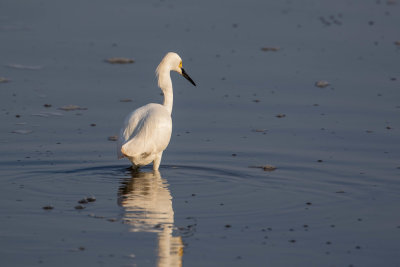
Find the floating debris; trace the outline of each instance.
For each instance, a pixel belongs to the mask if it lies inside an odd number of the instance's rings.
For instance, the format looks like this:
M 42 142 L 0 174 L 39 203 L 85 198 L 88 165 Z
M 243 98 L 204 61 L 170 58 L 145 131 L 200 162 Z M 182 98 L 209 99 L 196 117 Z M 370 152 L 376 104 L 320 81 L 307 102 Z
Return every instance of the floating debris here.
M 85 199 L 89 202 L 95 202 L 96 200 L 97 199 L 93 196 L 89 197 L 88 197 Z
M 252 132 L 265 133 L 269 130 L 266 129 L 252 129 Z
M 75 209 L 80 210 L 84 209 L 86 208 L 82 205 L 78 205 L 74 207 Z
M 329 82 L 324 80 L 320 80 L 320 81 L 315 82 L 315 86 L 320 88 L 324 88 L 330 85 L 330 84 Z
M 268 51 L 276 52 L 280 50 L 280 48 L 278 47 L 262 47 L 261 50 L 265 52 L 270 52 Z
M 272 165 L 270 165 L 266 164 L 268 165 L 258 166 L 249 166 L 249 168 L 260 168 L 264 170 L 265 171 L 273 171 L 277 169 L 278 168 Z
M 114 135 L 115 136 L 109 136 L 108 139 L 110 141 L 117 141 L 118 140 L 118 136 Z
M 61 107 L 58 109 L 66 111 L 81 110 L 87 110 L 87 108 L 81 107 L 77 105 L 66 105 Z
M 88 202 L 87 198 L 82 198 L 84 199 L 79 200 L 78 203 L 83 204 L 87 204 Z
M 125 58 L 113 57 L 115 58 L 111 58 L 104 60 L 107 62 L 111 64 L 129 64 L 134 63 L 134 60 L 133 59 Z
M 6 67 L 17 69 L 24 70 L 40 70 L 44 67 L 37 65 L 29 65 L 13 64 L 7 64 Z
M 21 130 L 16 130 L 12 131 L 12 133 L 19 134 L 29 134 L 33 132 L 34 131 L 30 130 L 20 129 Z
M 47 206 L 43 206 L 42 209 L 47 210 L 51 210 L 55 208 L 51 205 L 45 205 Z
M 0 77 L 0 83 L 6 83 L 10 81 L 10 80 L 4 77 Z
M 132 102 L 132 99 L 128 98 L 124 98 L 126 99 L 121 99 L 118 101 L 123 102 Z
M 53 106 L 50 104 L 44 104 L 43 106 L 47 108 L 49 108 Z
M 95 127 L 97 125 L 95 123 L 91 123 L 90 125 L 91 127 Z
M 276 117 L 279 118 L 283 118 L 287 116 L 284 114 L 277 114 Z

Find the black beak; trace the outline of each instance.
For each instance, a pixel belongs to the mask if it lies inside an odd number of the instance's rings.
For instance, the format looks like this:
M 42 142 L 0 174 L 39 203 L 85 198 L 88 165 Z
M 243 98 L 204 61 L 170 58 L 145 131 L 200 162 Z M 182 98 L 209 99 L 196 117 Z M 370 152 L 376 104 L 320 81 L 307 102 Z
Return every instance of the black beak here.
M 182 76 L 185 78 L 195 86 L 196 86 L 195 82 L 193 81 L 185 71 L 183 68 L 181 68 L 182 72 Z

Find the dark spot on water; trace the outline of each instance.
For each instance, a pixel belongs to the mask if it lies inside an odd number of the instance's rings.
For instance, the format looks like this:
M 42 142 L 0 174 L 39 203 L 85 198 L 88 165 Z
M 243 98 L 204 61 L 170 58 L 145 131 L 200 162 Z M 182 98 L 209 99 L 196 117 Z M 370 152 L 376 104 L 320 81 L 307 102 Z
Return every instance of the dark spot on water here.
M 96 125 L 97 124 L 93 123 L 89 125 L 92 127 L 95 127 Z
M 74 207 L 75 209 L 80 210 L 84 209 L 86 208 L 82 205 L 78 205 Z
M 238 155 L 234 153 L 233 152 L 232 156 L 235 157 Z
M 108 219 L 107 220 L 107 221 L 111 222 L 115 222 L 118 220 L 114 218 L 110 218 Z
M 78 248 L 78 250 L 83 251 L 85 250 L 85 247 L 82 246 Z
M 15 115 L 16 118 L 20 118 L 21 116 L 18 114 Z
M 326 242 L 327 245 L 331 245 L 331 242 L 329 241 Z
M 277 114 L 276 117 L 278 118 L 282 118 L 286 117 L 286 114 Z
M 362 219 L 360 218 L 358 218 L 357 221 L 362 221 Z
M 84 198 L 80 200 L 79 199 L 78 203 L 83 204 L 89 203 L 87 202 L 89 201 L 85 198 Z
M 261 51 L 266 52 L 276 52 L 280 50 L 280 48 L 278 47 L 263 47 L 262 46 Z
M 230 228 L 233 227 L 229 224 L 226 224 L 225 227 L 226 228 Z
M 129 64 L 134 63 L 134 60 L 129 58 L 125 58 L 115 57 L 114 58 L 110 58 L 105 60 L 107 62 L 111 64 Z
M 55 208 L 51 205 L 45 205 L 47 206 L 43 206 L 42 209 L 47 210 L 51 210 Z
M 117 141 L 118 140 L 118 136 L 114 135 L 115 136 L 109 136 L 107 139 L 110 141 Z
M 337 191 L 334 193 L 345 193 L 345 191 L 339 190 L 341 191 Z
M 386 129 L 391 130 L 389 129 L 393 129 L 389 126 L 386 126 Z
M 95 202 L 96 200 L 97 199 L 93 196 L 89 197 L 88 197 L 85 199 L 89 202 Z
M 306 202 L 306 205 L 310 205 L 309 206 L 313 204 L 310 202 Z
M 49 108 L 53 106 L 50 104 L 44 104 L 43 106 L 47 108 Z
M 357 250 L 361 249 L 361 246 L 356 246 L 355 249 L 359 249 Z
M 277 169 L 275 166 L 269 165 L 264 165 L 266 166 L 262 166 L 262 169 L 265 171 L 273 171 Z
M 324 161 L 320 159 L 321 160 L 318 160 L 316 161 L 320 163 Z
M 332 225 L 329 226 L 332 228 L 334 228 L 336 226 L 332 224 Z
M 295 243 L 297 241 L 293 239 L 288 241 L 291 243 Z
M 197 195 L 194 193 L 191 194 L 193 197 Z

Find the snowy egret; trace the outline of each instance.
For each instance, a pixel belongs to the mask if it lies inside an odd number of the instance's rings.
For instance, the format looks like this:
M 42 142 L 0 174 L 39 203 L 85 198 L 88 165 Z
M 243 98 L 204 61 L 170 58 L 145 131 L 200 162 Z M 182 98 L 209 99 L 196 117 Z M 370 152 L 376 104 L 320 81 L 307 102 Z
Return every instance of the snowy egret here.
M 168 52 L 155 70 L 158 77 L 158 85 L 164 93 L 164 101 L 162 105 L 153 103 L 148 104 L 137 109 L 128 115 L 120 132 L 117 150 L 119 158 L 127 157 L 132 163 L 134 167 L 138 167 L 146 165 L 153 162 L 153 169 L 158 170 L 161 160 L 163 152 L 169 144 L 172 130 L 172 121 L 171 117 L 173 102 L 173 92 L 172 83 L 170 75 L 170 71 L 176 71 L 196 86 L 194 82 L 182 68 L 182 61 L 179 55 L 172 52 Z

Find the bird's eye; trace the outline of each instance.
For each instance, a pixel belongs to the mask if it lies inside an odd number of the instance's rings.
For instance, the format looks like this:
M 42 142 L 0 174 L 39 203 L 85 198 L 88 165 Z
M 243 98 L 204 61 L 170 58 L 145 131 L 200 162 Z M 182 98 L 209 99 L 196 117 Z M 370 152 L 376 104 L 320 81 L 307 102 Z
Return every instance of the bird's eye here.
M 182 68 L 182 61 L 180 61 L 179 68 Z

